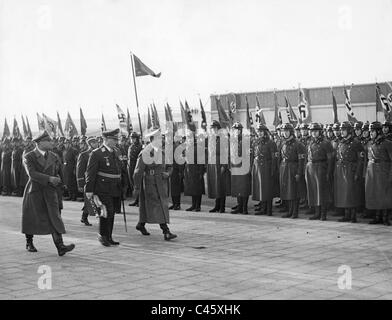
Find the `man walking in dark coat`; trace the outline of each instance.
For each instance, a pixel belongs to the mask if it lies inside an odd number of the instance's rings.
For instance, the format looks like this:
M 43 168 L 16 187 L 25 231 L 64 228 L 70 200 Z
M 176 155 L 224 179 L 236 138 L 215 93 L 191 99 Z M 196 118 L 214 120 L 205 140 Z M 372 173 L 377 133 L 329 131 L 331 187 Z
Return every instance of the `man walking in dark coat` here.
M 128 177 L 130 184 L 131 190 L 131 194 L 133 191 L 132 189 L 134 184 L 133 177 L 134 172 L 136 165 L 139 153 L 140 153 L 142 149 L 142 145 L 140 141 L 140 135 L 136 132 L 132 132 L 130 138 L 131 136 L 131 144 L 128 149 L 127 159 L 128 159 L 127 165 Z M 138 198 L 136 198 L 134 202 L 129 204 L 131 206 L 137 206 L 138 204 Z
M 28 182 L 26 186 L 23 199 L 22 220 L 22 231 L 26 236 L 26 249 L 30 252 L 36 252 L 37 250 L 33 243 L 33 235 L 42 235 L 51 234 L 59 255 L 60 256 L 74 249 L 75 244 L 64 245 L 62 236 L 65 232 L 65 228 L 61 216 L 62 203 L 61 201 L 62 175 L 62 166 L 60 160 L 56 154 L 50 151 L 53 147 L 53 143 L 48 133 L 44 131 L 45 132 L 33 140 L 38 145 L 35 149 L 24 156 L 23 163 L 29 177 Z
M 172 206 L 169 207 L 169 210 L 173 209 L 174 210 L 181 210 L 181 194 L 184 189 L 183 179 L 184 171 L 184 164 L 177 163 L 175 156 L 175 151 L 177 147 L 180 147 L 183 142 L 181 139 L 181 141 L 177 141 L 173 143 L 173 160 L 174 158 L 172 169 L 172 173 L 170 177 L 170 190 L 172 201 Z M 185 152 L 184 149 L 183 156 Z
M 85 179 L 85 175 L 90 154 L 94 150 L 99 146 L 95 137 L 90 137 L 85 140 L 88 145 L 88 149 L 79 154 L 76 167 L 77 183 L 79 192 L 84 193 Z M 91 226 L 88 220 L 88 211 L 85 205 L 82 209 L 82 213 L 81 222 L 87 226 Z M 84 196 L 86 201 L 85 194 Z
M 121 167 L 120 156 L 115 147 L 118 141 L 119 129 L 111 131 L 104 131 L 102 134 L 104 141 L 102 147 L 98 148 L 91 152 L 88 162 L 86 174 L 85 195 L 88 200 L 92 199 L 93 195 L 97 195 L 99 199 L 106 208 L 106 216 L 102 213 L 99 218 L 99 235 L 98 239 L 103 246 L 119 245 L 119 242 L 112 240 L 112 234 L 113 230 L 115 213 L 121 212 L 121 194 L 122 190 L 121 185 L 122 171 Z

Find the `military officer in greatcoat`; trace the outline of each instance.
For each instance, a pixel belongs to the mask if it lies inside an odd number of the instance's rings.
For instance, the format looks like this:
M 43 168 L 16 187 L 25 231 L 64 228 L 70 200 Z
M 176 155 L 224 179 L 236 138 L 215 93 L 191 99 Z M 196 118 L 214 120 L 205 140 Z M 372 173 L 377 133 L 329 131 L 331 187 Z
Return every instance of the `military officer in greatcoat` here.
M 20 184 L 22 191 L 22 195 L 24 191 L 24 190 L 29 178 L 26 171 L 25 167 L 23 165 L 23 159 L 26 154 L 34 149 L 35 147 L 34 143 L 31 136 L 28 136 L 24 144 L 24 149 L 22 155 L 22 162 L 20 180 Z
M 88 146 L 88 149 L 80 153 L 77 159 L 76 169 L 77 183 L 79 192 L 84 193 L 84 187 L 86 183 L 85 176 L 86 171 L 89 158 L 90 155 L 93 150 L 97 149 L 98 145 L 97 139 L 94 137 L 89 137 L 85 140 Z M 82 209 L 82 213 L 81 222 L 87 226 L 91 226 L 88 220 L 88 211 L 84 205 Z
M 12 150 L 11 143 L 8 137 L 3 142 L 3 147 L 1 157 L 1 179 L 2 191 L 2 195 L 11 195 L 12 187 L 11 171 L 12 155 Z
M 131 143 L 128 149 L 127 158 L 127 164 L 128 178 L 130 183 L 131 193 L 133 192 L 132 187 L 134 185 L 133 176 L 137 161 L 139 154 L 142 150 L 142 145 L 140 141 L 140 135 L 136 132 L 132 132 L 130 136 L 131 140 Z M 138 204 L 139 198 L 136 198 L 133 203 L 128 204 L 131 206 L 137 206 Z
M 123 198 L 124 200 L 127 196 L 128 191 L 130 184 L 128 176 L 128 167 L 127 169 L 128 161 L 128 150 L 129 146 L 127 137 L 125 135 L 121 135 L 120 141 L 118 146 L 117 147 L 119 153 L 122 166 L 122 171 L 127 174 L 125 174 L 122 181 L 122 190 Z
M 362 204 L 364 195 L 361 192 L 361 177 L 363 173 L 363 164 L 364 154 L 362 145 L 358 139 L 358 135 L 354 137 L 353 132 L 353 128 L 350 122 L 343 122 L 341 125 L 341 133 L 342 139 L 339 144 L 336 154 L 336 159 L 334 179 L 335 192 L 334 196 L 335 200 L 335 207 L 345 209 L 345 214 L 343 218 L 338 221 L 342 222 L 357 222 L 357 209 Z
M 119 129 L 105 131 L 102 133 L 103 143 L 101 147 L 92 151 L 89 157 L 86 174 L 85 194 L 87 199 L 91 199 L 96 194 L 106 209 L 106 217 L 102 215 L 99 218 L 99 234 L 98 239 L 103 246 L 112 246 L 119 245 L 119 242 L 113 240 L 112 236 L 115 213 L 121 212 L 121 203 L 122 189 L 121 185 L 122 175 L 120 156 L 116 146 L 118 142 Z
M 22 139 L 20 138 L 14 138 L 14 148 L 12 152 L 11 159 L 11 178 L 13 191 L 12 195 L 15 195 L 21 197 L 23 194 L 23 190 L 20 184 L 20 179 L 22 168 L 22 153 L 23 155 Z
M 282 124 L 282 128 L 284 140 L 280 152 L 280 170 L 279 174 L 280 188 L 280 199 L 287 201 L 288 213 L 281 217 L 288 218 L 290 217 L 298 219 L 299 199 L 305 195 L 306 189 L 304 175 L 304 163 L 306 154 L 306 150 L 303 144 L 296 139 L 294 135 L 294 127 L 289 123 Z
M 253 143 L 253 156 L 254 158 L 252 166 L 252 180 L 251 184 L 252 188 L 252 200 L 259 201 L 261 202 L 261 206 L 255 213 L 255 215 L 260 215 L 264 214 L 272 217 L 272 199 L 278 195 L 278 191 L 276 187 L 278 186 L 278 173 L 276 161 L 279 156 L 276 144 L 270 137 L 268 128 L 263 124 L 259 124 L 257 128 L 257 136 Z
M 36 144 L 36 149 L 24 155 L 23 163 L 29 177 L 25 190 L 23 198 L 22 213 L 22 232 L 26 237 L 26 249 L 30 252 L 38 252 L 33 243 L 33 235 L 42 235 L 51 234 L 59 255 L 62 256 L 66 253 L 73 250 L 75 246 L 74 244 L 64 245 L 62 236 L 66 231 L 61 216 L 62 202 L 61 198 L 62 182 L 62 165 L 58 156 L 51 151 L 53 147 L 53 142 L 46 130 L 40 135 L 33 140 Z
M 227 144 L 225 149 L 224 147 L 222 151 L 226 154 L 221 154 L 221 144 L 225 142 L 220 140 L 221 138 L 218 134 L 218 130 L 221 130 L 221 125 L 218 121 L 214 120 L 211 125 L 211 128 L 216 136 L 216 143 L 212 147 L 208 149 L 208 153 L 213 153 L 215 156 L 215 163 L 207 163 L 207 178 L 208 194 L 207 194 L 210 199 L 215 199 L 215 206 L 208 212 L 216 212 L 225 213 L 225 204 L 226 196 L 230 194 L 230 173 L 228 163 L 223 164 L 221 160 L 225 156 L 227 160 L 229 156 L 228 147 L 228 141 L 226 141 Z
M 75 145 L 77 140 L 72 140 L 72 143 L 70 140 L 66 140 L 64 145 L 63 158 L 64 164 L 63 168 L 64 172 L 63 174 L 64 178 L 64 182 L 68 194 L 68 198 L 64 200 L 76 201 L 77 197 L 77 193 L 76 170 L 76 164 L 78 155 L 78 151 Z
M 370 224 L 384 223 L 384 225 L 390 225 L 389 218 L 389 209 L 392 208 L 392 142 L 385 138 L 382 132 L 382 124 L 378 122 L 371 123 L 369 128 L 371 137 L 371 141 L 368 146 L 367 154 L 368 156 L 368 161 L 365 179 L 365 185 L 366 207 L 372 210 L 376 210 L 376 214 L 373 220 Z
M 322 136 L 322 126 L 318 123 L 311 123 L 309 127 L 312 137 L 311 141 L 308 145 L 307 150 L 307 163 L 305 171 L 306 184 L 307 188 L 307 197 L 309 206 L 315 208 L 315 214 L 308 219 L 312 220 L 319 219 L 326 220 L 327 212 L 327 206 L 329 198 L 329 185 L 332 181 L 332 177 L 333 168 L 332 163 L 333 149 L 331 143 Z

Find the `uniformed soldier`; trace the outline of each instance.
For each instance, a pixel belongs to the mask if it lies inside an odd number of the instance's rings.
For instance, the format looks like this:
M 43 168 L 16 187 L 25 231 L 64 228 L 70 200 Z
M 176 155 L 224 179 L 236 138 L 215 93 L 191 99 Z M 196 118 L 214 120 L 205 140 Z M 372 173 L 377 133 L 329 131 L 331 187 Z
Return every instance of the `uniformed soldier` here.
M 332 142 L 335 136 L 334 135 L 333 130 L 333 126 L 332 124 L 328 124 L 327 128 L 326 129 L 326 135 L 327 141 L 328 139 L 331 143 L 332 145 Z
M 367 122 L 363 124 L 362 131 L 362 135 L 361 144 L 364 151 L 363 166 L 362 164 L 363 170 L 363 171 L 359 179 L 360 192 L 361 196 L 360 197 L 362 201 L 362 205 L 363 209 L 362 218 L 373 218 L 375 214 L 376 213 L 371 210 L 367 209 L 365 205 L 365 179 L 368 161 L 368 155 L 367 153 L 369 143 L 370 145 L 371 138 L 370 140 L 369 122 Z
M 392 142 L 386 139 L 382 132 L 382 124 L 379 122 L 374 122 L 370 124 L 371 143 L 369 143 L 367 152 L 368 156 L 368 161 L 365 180 L 365 185 L 366 207 L 372 210 L 376 210 L 376 214 L 373 220 L 370 224 L 384 223 L 384 225 L 390 226 L 388 209 L 392 208 L 392 168 L 391 164 L 392 160 Z
M 173 159 L 174 159 L 172 167 L 172 173 L 170 177 L 170 195 L 171 193 L 172 204 L 169 208 L 169 210 L 181 210 L 181 194 L 184 189 L 183 179 L 184 171 L 184 164 L 179 164 L 175 159 L 175 152 L 176 148 L 180 146 L 183 142 L 181 137 L 182 140 L 174 141 L 173 146 Z M 185 154 L 185 149 L 183 154 Z
M 21 197 L 23 194 L 23 190 L 20 184 L 20 179 L 22 168 L 22 159 L 23 149 L 21 145 L 22 143 L 22 139 L 16 138 L 17 137 L 13 138 L 14 142 L 14 146 L 11 157 L 11 178 L 13 193 L 11 194 L 17 196 Z
M 26 139 L 26 141 L 24 143 L 24 149 L 22 155 L 22 162 L 20 178 L 20 184 L 22 192 L 23 195 L 24 190 L 29 178 L 26 171 L 25 167 L 23 165 L 23 159 L 27 153 L 28 153 L 34 149 L 35 147 L 33 140 L 32 142 L 32 137 L 28 136 Z
M 306 123 L 301 123 L 300 126 L 301 137 L 299 140 L 304 146 L 306 151 L 312 139 L 312 138 L 310 134 L 309 133 L 309 125 Z M 307 193 L 305 193 L 304 197 L 300 199 L 300 204 L 301 208 L 306 208 L 310 209 L 306 211 L 306 214 L 314 214 L 314 208 L 309 206 L 307 198 Z M 306 167 L 307 161 L 307 152 L 305 156 L 304 166 Z
M 84 193 L 85 179 L 85 175 L 90 154 L 94 150 L 98 148 L 98 143 L 95 137 L 89 137 L 85 140 L 88 146 L 88 149 L 80 153 L 77 159 L 76 169 L 77 183 L 79 192 Z M 91 226 L 88 220 L 88 211 L 84 205 L 82 209 L 82 213 L 81 222 L 87 226 Z
M 208 149 L 208 153 L 214 153 L 216 158 L 216 163 L 207 163 L 207 174 L 208 198 L 215 199 L 215 206 L 208 212 L 216 212 L 225 213 L 225 204 L 226 196 L 231 194 L 230 183 L 230 173 L 228 163 L 225 164 L 221 163 L 221 158 L 225 156 L 229 157 L 228 152 L 229 145 L 227 143 L 227 149 L 222 151 L 227 153 L 226 155 L 221 155 L 221 138 L 218 134 L 218 132 L 221 128 L 221 124 L 217 120 L 213 120 L 213 121 L 210 127 L 216 136 L 216 141 L 215 145 L 212 149 Z
M 64 172 L 63 174 L 64 178 L 64 184 L 65 184 L 68 196 L 67 200 L 76 201 L 77 197 L 77 193 L 76 170 L 76 164 L 78 155 L 78 151 L 75 146 L 78 140 L 73 139 L 73 141 L 66 140 L 64 145 L 63 158 L 64 164 L 63 168 Z
M 33 243 L 33 235 L 40 235 L 51 234 L 59 255 L 62 256 L 67 252 L 71 251 L 75 248 L 75 244 L 64 245 L 62 236 L 66 231 L 61 216 L 62 202 L 61 198 L 62 180 L 62 165 L 58 156 L 52 152 L 53 144 L 52 139 L 45 130 L 41 135 L 32 140 L 36 143 L 36 149 L 24 155 L 23 162 L 29 178 L 24 194 L 23 200 L 22 219 L 22 231 L 26 236 L 26 249 L 30 252 L 38 252 Z
M 12 187 L 11 171 L 12 157 L 12 150 L 11 143 L 9 138 L 5 138 L 3 143 L 3 147 L 1 159 L 1 174 L 2 180 L 1 178 L 2 190 L 2 195 L 6 196 L 11 195 Z
M 384 135 L 387 140 L 392 141 L 392 122 L 388 121 L 385 121 L 382 126 L 383 129 L 382 130 Z
M 300 140 L 302 138 L 301 131 L 301 125 L 298 123 L 295 128 L 295 135 L 298 140 Z
M 127 140 L 128 140 L 126 136 L 125 135 L 121 135 L 120 142 L 117 149 L 118 149 L 120 156 L 121 163 L 122 167 L 122 171 L 127 173 L 124 175 L 124 179 L 122 179 L 122 191 L 123 199 L 126 199 L 128 191 L 130 184 L 128 176 L 128 167 L 127 169 L 128 163 L 128 150 L 129 146 Z
M 130 136 L 131 140 L 131 144 L 128 149 L 127 160 L 127 165 L 128 177 L 130 184 L 131 188 L 131 192 L 133 192 L 132 187 L 134 185 L 133 176 L 139 154 L 140 153 L 142 149 L 142 145 L 140 141 L 140 135 L 136 132 L 132 132 Z M 129 206 L 138 206 L 138 199 L 140 198 L 136 198 L 133 203 L 130 203 Z
M 103 139 L 103 146 L 92 151 L 89 157 L 86 174 L 85 194 L 87 199 L 91 199 L 93 195 L 97 195 L 104 206 L 106 207 L 107 217 L 99 216 L 99 235 L 98 239 L 103 246 L 119 245 L 119 242 L 113 240 L 112 235 L 115 213 L 121 212 L 121 194 L 122 190 L 121 185 L 122 170 L 118 151 L 115 149 L 118 139 L 119 129 L 105 131 L 102 133 Z
M 359 121 L 354 124 L 354 138 L 356 138 L 359 142 L 362 138 L 362 132 L 363 122 L 361 121 Z M 343 137 L 342 137 L 343 139 L 345 138 Z
M 168 241 L 177 237 L 177 235 L 171 233 L 168 226 L 169 222 L 168 195 L 169 197 L 168 182 L 171 172 L 171 166 L 165 164 L 165 156 L 163 148 L 159 141 L 154 139 L 154 135 L 159 134 L 160 128 L 149 134 L 151 140 L 149 145 L 142 150 L 139 154 L 133 177 L 134 184 L 133 188 L 136 197 L 139 197 L 139 222 L 135 228 L 144 235 L 150 235 L 145 226 L 146 223 L 158 223 L 164 234 L 164 240 Z M 161 153 L 161 159 L 155 160 L 155 155 Z
M 278 191 L 276 187 L 278 186 L 278 173 L 276 161 L 279 156 L 276 144 L 270 137 L 268 128 L 263 124 L 259 124 L 257 128 L 257 137 L 253 143 L 253 151 L 254 160 L 252 166 L 252 184 L 251 182 L 252 190 L 252 199 L 261 202 L 261 205 L 255 213 L 255 215 L 264 215 L 272 216 L 272 202 L 274 197 L 278 195 Z
M 354 138 L 352 125 L 348 121 L 341 123 L 341 133 L 342 139 L 339 144 L 336 155 L 336 159 L 334 181 L 334 187 L 336 191 L 334 195 L 335 201 L 335 207 L 345 209 L 345 214 L 343 218 L 338 220 L 341 222 L 357 222 L 356 212 L 358 208 L 363 203 L 362 197 L 360 180 L 363 172 L 363 160 L 364 154 L 362 145 L 358 139 L 358 134 Z
M 287 201 L 288 213 L 281 217 L 288 218 L 298 218 L 299 200 L 306 193 L 306 189 L 304 177 L 304 163 L 306 154 L 306 150 L 303 144 L 296 139 L 294 135 L 294 127 L 289 123 L 282 124 L 283 135 L 284 139 L 280 153 L 280 171 L 279 175 L 280 187 L 280 199 Z

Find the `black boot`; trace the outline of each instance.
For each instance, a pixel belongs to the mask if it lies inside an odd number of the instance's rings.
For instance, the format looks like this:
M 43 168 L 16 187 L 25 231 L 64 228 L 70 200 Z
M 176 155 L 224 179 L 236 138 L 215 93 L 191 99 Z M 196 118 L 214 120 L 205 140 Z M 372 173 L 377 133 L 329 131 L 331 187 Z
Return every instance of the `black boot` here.
M 344 217 L 338 220 L 338 222 L 347 222 L 351 220 L 351 213 L 349 208 L 345 208 L 344 211 Z
M 110 244 L 111 245 L 117 245 L 121 244 L 117 241 L 114 241 L 112 237 L 112 233 L 114 224 L 114 216 L 110 217 L 107 218 L 109 219 L 108 222 L 109 232 L 108 237 L 108 241 Z
M 37 252 L 37 250 L 34 245 L 33 242 L 33 235 L 27 235 L 26 233 L 26 250 L 29 252 Z
M 293 200 L 293 213 L 291 218 L 293 219 L 297 219 L 298 218 L 299 206 L 299 200 L 297 199 L 298 200 Z
M 185 211 L 193 211 L 196 207 L 196 196 L 192 196 L 192 206 L 186 209 Z
M 237 197 L 237 203 L 238 201 L 237 209 L 231 211 L 231 214 L 235 214 L 242 213 L 243 211 L 243 205 L 242 201 L 243 201 L 242 197 Z
M 140 231 L 143 234 L 141 235 L 145 235 L 147 236 L 151 234 L 146 230 L 145 225 L 146 224 L 142 223 L 139 222 L 136 226 L 136 230 Z
M 369 222 L 369 224 L 378 224 L 382 223 L 382 210 L 376 210 L 375 215 L 372 221 Z
M 272 216 L 272 209 L 273 205 L 272 204 L 272 200 L 267 200 L 266 203 L 266 212 L 267 216 Z
M 282 218 L 290 218 L 292 215 L 294 210 L 293 209 L 293 204 L 294 204 L 293 200 L 288 200 L 283 202 L 286 204 L 288 212 L 284 215 L 282 215 Z
M 82 212 L 81 222 L 87 226 L 91 226 L 93 225 L 89 223 L 88 218 L 88 211 L 84 209 L 86 208 L 84 207 L 82 208 L 83 214 Z
M 321 209 L 321 216 L 320 220 L 322 221 L 326 221 L 327 219 L 327 208 L 326 206 L 322 206 Z
M 316 206 L 315 209 L 315 213 L 311 218 L 310 216 L 309 220 L 316 220 L 320 219 L 321 215 L 321 208 L 320 206 Z
M 220 208 L 220 198 L 216 198 L 215 201 L 215 205 L 213 209 L 209 210 L 210 213 L 218 212 Z
M 68 245 L 64 245 L 62 235 L 58 233 L 53 233 L 52 236 L 54 242 L 57 249 L 58 253 L 59 256 L 63 256 L 66 253 L 72 251 L 75 247 L 75 245 L 73 244 Z
M 353 223 L 357 223 L 357 210 L 354 208 L 352 208 L 351 211 L 351 222 Z
M 196 212 L 200 212 L 201 210 L 201 202 L 202 196 L 200 195 L 201 196 L 197 196 L 195 202 L 195 206 L 196 204 L 195 210 Z
M 163 232 L 164 236 L 164 240 L 169 241 L 177 237 L 177 235 L 171 233 L 166 223 L 162 224 L 160 224 L 160 226 Z
M 225 213 L 225 203 L 226 197 L 224 196 L 220 198 L 220 205 L 219 212 L 221 213 Z
M 267 214 L 267 203 L 266 201 L 262 201 L 261 203 L 260 201 L 260 206 L 255 207 L 255 215 L 263 215 Z
M 384 210 L 383 211 L 383 224 L 387 226 L 390 226 L 391 225 L 389 219 L 389 211 L 390 210 L 386 209 Z
M 242 214 L 248 214 L 248 201 L 249 197 L 247 195 L 246 197 L 242 197 L 243 210 Z

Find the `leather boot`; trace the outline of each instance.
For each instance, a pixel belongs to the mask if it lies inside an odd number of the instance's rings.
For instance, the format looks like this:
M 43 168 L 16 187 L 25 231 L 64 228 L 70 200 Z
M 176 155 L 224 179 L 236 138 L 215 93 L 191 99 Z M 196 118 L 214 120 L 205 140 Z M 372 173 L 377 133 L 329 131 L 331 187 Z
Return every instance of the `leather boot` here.
M 164 224 L 160 224 L 160 226 L 163 232 L 164 236 L 164 240 L 169 241 L 177 237 L 177 235 L 171 233 L 166 223 L 162 223 Z
M 84 210 L 86 209 L 83 207 L 82 211 L 83 209 L 83 211 L 81 219 L 81 222 L 87 226 L 91 226 L 93 225 L 89 223 L 88 218 L 88 212 Z
M 299 200 L 294 200 L 293 203 L 294 201 L 293 206 L 293 213 L 291 218 L 293 219 L 297 219 L 298 218 L 299 204 Z
M 220 203 L 219 212 L 221 213 L 225 213 L 225 203 L 226 197 L 224 196 L 220 198 Z
M 201 210 L 201 200 L 202 196 L 200 195 L 201 196 L 197 196 L 195 202 L 195 206 L 196 204 L 195 210 L 196 212 L 200 212 Z
M 391 225 L 389 219 L 389 211 L 390 210 L 386 209 L 384 210 L 383 211 L 383 224 L 387 226 L 390 226 Z
M 267 201 L 265 202 L 266 204 L 266 212 L 267 216 L 272 216 L 272 200 Z
M 315 213 L 311 218 L 310 216 L 309 220 L 316 220 L 320 219 L 321 215 L 321 208 L 320 206 L 316 206 L 315 209 Z
M 267 203 L 266 201 L 262 201 L 260 206 L 255 207 L 255 215 L 266 215 L 267 213 Z
M 196 207 L 196 197 L 194 196 L 192 196 L 192 206 L 186 209 L 185 211 L 193 211 Z
M 145 235 L 147 236 L 151 234 L 146 230 L 144 223 L 138 223 L 136 226 L 136 230 L 140 231 L 143 234 L 141 235 Z
M 249 197 L 247 195 L 246 197 L 242 197 L 243 212 L 241 213 L 247 215 L 248 213 L 248 201 Z
M 345 208 L 344 211 L 344 217 L 338 220 L 338 222 L 347 222 L 351 220 L 351 213 L 349 208 Z
M 376 210 L 373 220 L 368 223 L 370 224 L 378 224 L 382 223 L 382 210 Z
M 29 252 L 37 252 L 37 250 L 34 245 L 33 242 L 33 236 L 31 235 L 26 235 L 26 250 Z
M 216 198 L 215 201 L 215 205 L 213 209 L 209 210 L 210 213 L 218 212 L 220 209 L 220 198 Z
M 357 223 L 357 210 L 354 208 L 352 208 L 351 211 L 351 222 L 353 223 Z
M 321 216 L 320 220 L 322 221 L 326 221 L 327 219 L 327 208 L 326 206 L 322 206 L 321 209 Z
M 114 224 L 114 216 L 109 218 L 107 219 L 109 219 L 108 223 L 109 225 L 109 229 L 108 242 L 112 245 L 117 245 L 121 244 L 117 241 L 114 241 L 112 237 L 112 233 Z
M 235 214 L 242 213 L 243 211 L 243 206 L 242 199 L 241 197 L 237 197 L 238 204 L 237 209 L 231 211 L 231 214 Z
M 98 237 L 99 242 L 104 246 L 109 247 L 110 245 L 108 237 L 105 235 L 103 235 L 99 234 Z
M 284 201 L 287 206 L 288 211 L 284 216 L 283 214 L 282 218 L 290 218 L 292 216 L 293 212 L 293 200 L 286 200 L 288 201 Z
M 73 244 L 68 245 L 64 245 L 62 235 L 57 233 L 53 233 L 52 236 L 54 242 L 57 249 L 58 253 L 59 256 L 63 256 L 66 253 L 72 251 L 75 247 L 75 245 Z

